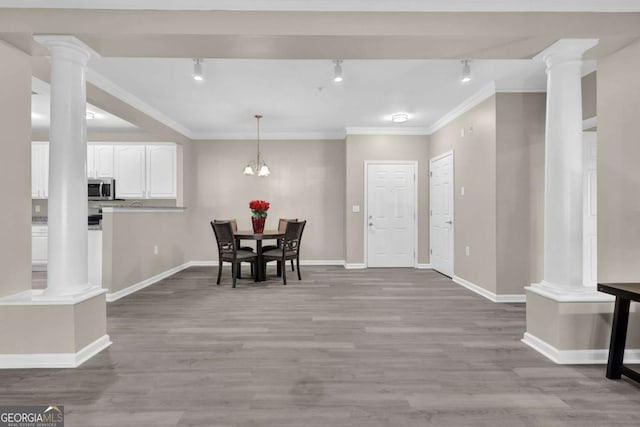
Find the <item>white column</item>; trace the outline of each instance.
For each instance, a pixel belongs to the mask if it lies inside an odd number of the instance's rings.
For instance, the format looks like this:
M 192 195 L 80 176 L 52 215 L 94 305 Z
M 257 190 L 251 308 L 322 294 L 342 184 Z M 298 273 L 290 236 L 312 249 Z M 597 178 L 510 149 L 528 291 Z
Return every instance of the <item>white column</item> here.
M 582 57 L 584 52 L 597 44 L 597 40 L 587 39 L 560 40 L 538 55 L 547 65 L 547 90 L 545 156 L 544 254 L 544 278 L 542 286 L 561 292 L 580 292 L 585 291 L 583 277 L 583 164 L 581 78 Z
M 87 179 L 86 168 L 86 65 L 94 53 L 91 49 L 73 37 L 65 36 L 35 36 L 36 41 L 49 48 L 51 68 L 51 118 L 50 122 L 48 224 L 48 276 L 45 296 L 52 297 L 77 294 L 89 288 L 88 277 Z

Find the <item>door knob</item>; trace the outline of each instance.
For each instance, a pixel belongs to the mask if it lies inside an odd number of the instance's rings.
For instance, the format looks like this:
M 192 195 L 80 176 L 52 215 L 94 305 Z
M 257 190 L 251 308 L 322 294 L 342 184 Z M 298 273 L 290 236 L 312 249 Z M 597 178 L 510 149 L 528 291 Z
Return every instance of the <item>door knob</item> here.
M 369 226 L 373 226 L 373 223 L 371 222 L 370 221 Z
M 444 223 L 451 224 L 452 224 L 452 221 L 447 221 Z

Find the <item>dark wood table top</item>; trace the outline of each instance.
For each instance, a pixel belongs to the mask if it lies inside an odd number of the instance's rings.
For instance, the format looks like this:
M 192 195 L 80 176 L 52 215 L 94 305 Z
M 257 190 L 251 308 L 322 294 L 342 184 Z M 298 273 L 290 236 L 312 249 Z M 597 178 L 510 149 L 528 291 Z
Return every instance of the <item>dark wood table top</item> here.
M 234 232 L 234 236 L 237 238 L 254 240 L 275 239 L 283 237 L 284 233 L 277 230 L 266 230 L 261 234 L 257 234 L 252 231 L 254 230 L 238 230 Z
M 598 291 L 610 294 L 619 297 L 627 299 L 636 301 L 640 301 L 640 283 L 599 283 L 597 286 Z

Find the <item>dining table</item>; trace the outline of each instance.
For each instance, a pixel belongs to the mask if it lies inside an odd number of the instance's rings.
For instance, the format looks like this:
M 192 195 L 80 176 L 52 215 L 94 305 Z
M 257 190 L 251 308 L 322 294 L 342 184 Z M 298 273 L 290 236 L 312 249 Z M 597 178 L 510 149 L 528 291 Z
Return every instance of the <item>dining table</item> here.
M 234 236 L 236 240 L 236 246 L 240 248 L 240 240 L 252 240 L 256 242 L 256 252 L 257 258 L 254 279 L 257 282 L 266 281 L 266 266 L 263 258 L 262 249 L 262 244 L 263 240 L 274 240 L 284 237 L 285 233 L 277 230 L 264 230 L 263 233 L 256 233 L 252 230 L 238 230 L 234 231 Z

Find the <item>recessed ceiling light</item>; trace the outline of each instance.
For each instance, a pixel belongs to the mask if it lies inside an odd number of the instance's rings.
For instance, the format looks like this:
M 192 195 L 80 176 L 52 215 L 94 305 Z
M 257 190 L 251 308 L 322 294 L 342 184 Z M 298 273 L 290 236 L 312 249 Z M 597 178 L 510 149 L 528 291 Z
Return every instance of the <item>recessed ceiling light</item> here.
M 409 115 L 406 113 L 396 113 L 398 114 L 393 114 L 391 117 L 391 121 L 395 123 L 403 123 L 409 120 Z

